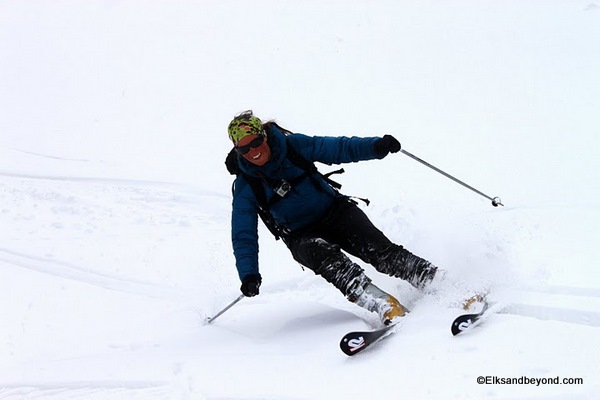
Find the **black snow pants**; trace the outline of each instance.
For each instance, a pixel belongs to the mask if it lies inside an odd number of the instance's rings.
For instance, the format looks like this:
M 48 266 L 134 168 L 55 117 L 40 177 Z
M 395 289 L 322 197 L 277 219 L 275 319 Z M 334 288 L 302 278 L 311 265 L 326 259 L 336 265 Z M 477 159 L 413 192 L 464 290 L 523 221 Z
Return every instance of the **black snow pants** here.
M 363 269 L 342 252 L 342 250 L 374 266 L 377 271 L 406 280 L 417 288 L 425 278 L 434 274 L 436 268 L 427 261 L 411 253 L 402 247 L 391 242 L 380 230 L 376 228 L 361 209 L 350 199 L 344 197 L 338 199 L 322 219 L 315 224 L 292 233 L 286 238 L 286 242 L 295 260 L 330 282 L 353 302 L 353 293 L 360 293 L 371 281 L 364 273 Z

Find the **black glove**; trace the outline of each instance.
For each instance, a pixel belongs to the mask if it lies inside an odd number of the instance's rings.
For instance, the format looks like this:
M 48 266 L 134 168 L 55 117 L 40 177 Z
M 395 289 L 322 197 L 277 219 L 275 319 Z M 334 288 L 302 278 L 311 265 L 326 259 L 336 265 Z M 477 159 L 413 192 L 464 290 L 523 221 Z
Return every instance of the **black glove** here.
M 374 145 L 374 150 L 376 154 L 377 158 L 383 158 L 389 153 L 395 153 L 401 150 L 401 144 L 397 139 L 390 135 L 384 135 L 382 139 L 378 140 Z
M 241 288 L 241 292 L 247 297 L 253 297 L 259 294 L 259 289 L 262 280 L 260 275 L 250 275 L 245 278 L 242 282 Z

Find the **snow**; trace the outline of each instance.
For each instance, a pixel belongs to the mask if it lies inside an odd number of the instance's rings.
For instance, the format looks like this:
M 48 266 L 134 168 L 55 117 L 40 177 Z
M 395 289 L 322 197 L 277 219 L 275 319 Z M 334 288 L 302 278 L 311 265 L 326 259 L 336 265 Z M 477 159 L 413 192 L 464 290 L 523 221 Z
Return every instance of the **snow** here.
M 513 399 L 596 399 L 600 390 L 600 278 L 597 246 L 600 223 L 599 151 L 600 105 L 600 4 L 596 1 L 357 1 L 283 2 L 273 1 L 28 1 L 0 1 L 0 322 L 0 400 L 141 399 L 346 399 L 350 398 Z M 365 264 L 368 275 L 412 309 L 394 336 L 350 359 L 337 346 L 345 332 L 376 327 L 377 316 L 348 303 L 334 288 L 294 262 L 285 247 L 260 228 L 261 296 L 242 300 L 209 326 L 205 321 L 240 295 L 230 240 L 230 177 L 222 164 L 230 146 L 225 131 L 231 116 L 247 108 L 292 130 L 313 135 L 395 135 L 409 151 L 493 197 L 500 196 L 505 206 L 494 208 L 490 202 L 403 155 L 346 166 L 343 192 L 371 199 L 365 211 L 390 238 L 447 270 L 448 278 L 435 294 L 421 296 L 402 281 L 379 274 Z M 461 300 L 474 290 L 491 289 L 490 298 L 507 306 L 464 336 L 451 337 L 450 326 Z M 582 384 L 477 384 L 478 376 L 506 378 L 582 378 Z

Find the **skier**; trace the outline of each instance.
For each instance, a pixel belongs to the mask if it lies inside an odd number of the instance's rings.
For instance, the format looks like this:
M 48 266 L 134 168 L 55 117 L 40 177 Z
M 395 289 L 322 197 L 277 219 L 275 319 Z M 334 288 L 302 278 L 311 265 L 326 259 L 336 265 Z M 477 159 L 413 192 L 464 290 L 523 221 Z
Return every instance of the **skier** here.
M 415 287 L 422 289 L 429 285 L 436 274 L 437 268 L 427 261 L 411 253 L 402 246 L 392 243 L 368 218 L 354 200 L 340 193 L 332 187 L 328 178 L 320 174 L 313 165 L 315 161 L 327 164 L 337 164 L 384 158 L 387 154 L 399 152 L 401 145 L 392 135 L 366 138 L 352 137 L 312 137 L 301 134 L 292 134 L 273 122 L 264 123 L 249 110 L 236 116 L 228 125 L 228 135 L 234 146 L 226 162 L 229 170 L 237 175 L 234 185 L 232 211 L 232 243 L 243 295 L 250 297 L 258 295 L 262 280 L 258 264 L 258 242 L 257 223 L 259 214 L 272 232 L 283 239 L 295 260 L 332 284 L 344 294 L 349 301 L 378 314 L 381 321 L 386 325 L 394 323 L 405 314 L 405 309 L 396 298 L 374 285 L 363 269 L 349 258 L 344 251 L 374 266 L 377 271 L 406 280 Z

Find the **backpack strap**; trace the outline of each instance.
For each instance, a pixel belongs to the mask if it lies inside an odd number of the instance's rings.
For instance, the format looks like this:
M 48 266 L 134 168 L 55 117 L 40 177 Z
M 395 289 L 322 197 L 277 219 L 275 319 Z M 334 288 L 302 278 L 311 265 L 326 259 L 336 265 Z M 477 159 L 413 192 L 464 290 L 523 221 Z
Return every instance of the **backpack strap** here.
M 238 163 L 238 155 L 234 147 L 228 154 L 225 161 L 226 167 L 230 174 L 238 176 L 242 176 L 251 188 L 257 201 L 258 214 L 265 225 L 277 240 L 285 237 L 288 233 L 285 228 L 279 226 L 269 211 L 269 204 L 262 183 L 261 179 L 248 175 L 241 170 Z M 232 183 L 232 196 L 235 192 L 235 185 L 237 180 Z
M 316 180 L 315 175 L 320 176 L 328 184 L 335 189 L 338 193 L 342 186 L 341 184 L 331 179 L 330 176 L 336 174 L 341 174 L 345 172 L 343 168 L 323 174 L 317 169 L 314 163 L 307 160 L 297 152 L 289 142 L 287 144 L 287 154 L 286 156 L 292 163 L 306 171 L 313 180 L 317 187 L 321 188 L 320 183 Z M 370 203 L 370 199 L 353 196 L 346 196 L 346 197 L 363 201 L 368 206 Z
M 257 208 L 258 214 L 264 224 L 275 238 L 278 241 L 281 237 L 284 241 L 289 232 L 286 228 L 279 225 L 269 211 L 270 204 L 267 200 L 266 194 L 261 179 L 248 175 L 240 171 L 239 175 L 241 175 L 251 188 L 257 201 Z M 232 196 L 235 191 L 235 183 L 237 180 L 232 185 Z
M 297 152 L 292 145 L 288 141 L 287 146 L 287 153 L 286 157 L 295 165 L 302 169 L 308 174 L 312 176 L 317 175 L 321 177 L 331 186 L 337 190 L 340 190 L 342 186 L 341 184 L 329 178 L 332 174 L 340 174 L 346 172 L 343 168 L 324 174 L 320 173 L 314 163 L 309 161 Z

